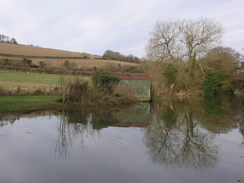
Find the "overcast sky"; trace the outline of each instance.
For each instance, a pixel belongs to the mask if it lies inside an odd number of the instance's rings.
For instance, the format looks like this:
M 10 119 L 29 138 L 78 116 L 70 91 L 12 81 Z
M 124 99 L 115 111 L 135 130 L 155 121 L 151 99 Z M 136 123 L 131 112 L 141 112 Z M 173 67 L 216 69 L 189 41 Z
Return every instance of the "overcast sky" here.
M 214 19 L 222 24 L 225 30 L 222 45 L 234 48 L 240 52 L 244 53 L 244 0 L 1 0 L 0 21 L 0 34 L 4 34 L 16 38 L 18 42 L 25 44 L 31 44 L 38 45 L 43 47 L 56 48 L 74 51 L 85 52 L 102 55 L 105 50 L 109 49 L 120 52 L 124 54 L 133 54 L 141 57 L 145 55 L 145 46 L 150 36 L 150 33 L 156 21 L 161 20 L 205 17 L 209 17 Z

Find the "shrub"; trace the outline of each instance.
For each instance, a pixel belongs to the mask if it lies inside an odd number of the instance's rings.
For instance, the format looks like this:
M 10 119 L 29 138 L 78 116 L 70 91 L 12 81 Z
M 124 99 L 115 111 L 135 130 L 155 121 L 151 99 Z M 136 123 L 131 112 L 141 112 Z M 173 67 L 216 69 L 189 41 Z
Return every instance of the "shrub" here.
M 9 65 L 10 63 L 8 58 L 2 58 L 4 59 L 0 59 L 0 65 Z
M 83 59 L 89 59 L 89 57 L 85 55 L 84 57 L 83 55 Z
M 210 72 L 207 74 L 207 78 L 204 81 L 202 85 L 202 89 L 203 89 L 205 95 L 215 95 L 221 90 L 224 80 L 229 77 L 229 75 L 225 73 L 214 72 Z
M 177 79 L 178 69 L 174 66 L 171 64 L 167 66 L 163 73 L 163 75 L 164 75 L 166 79 L 166 83 L 167 85 L 171 85 L 171 84 L 175 83 L 176 79 Z
M 123 96 L 123 93 L 119 91 L 114 91 L 112 95 L 114 97 L 119 97 Z
M 105 92 L 112 93 L 113 89 L 114 86 L 119 83 L 120 79 L 116 77 L 112 76 L 109 74 L 103 71 L 99 70 L 98 70 L 93 73 L 92 78 L 93 83 L 96 88 Z
M 88 83 L 86 82 L 81 82 L 81 81 L 77 79 L 78 80 L 76 80 L 68 85 L 67 87 L 67 91 L 65 96 L 65 100 L 67 101 L 74 102 L 84 102 L 85 104 L 84 100 L 85 102 L 88 92 Z
M 76 64 L 75 63 L 71 63 L 67 60 L 66 59 L 63 65 L 64 68 L 68 70 L 71 70 L 75 68 L 76 66 Z
M 44 61 L 40 61 L 39 63 L 39 67 L 42 68 L 46 68 L 47 66 L 45 62 Z
M 31 66 L 32 60 L 26 58 L 22 58 L 24 59 L 22 60 L 25 65 Z

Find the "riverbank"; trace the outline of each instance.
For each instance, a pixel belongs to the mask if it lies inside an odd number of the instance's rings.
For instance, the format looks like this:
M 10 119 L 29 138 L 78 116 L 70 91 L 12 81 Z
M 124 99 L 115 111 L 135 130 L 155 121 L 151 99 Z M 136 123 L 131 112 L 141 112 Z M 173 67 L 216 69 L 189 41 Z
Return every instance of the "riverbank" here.
M 64 105 L 58 102 L 58 101 L 60 98 L 60 96 L 0 96 L 0 112 L 4 113 L 11 112 L 28 112 L 41 110 L 45 109 L 56 108 L 61 106 Z
M 62 109 L 68 106 L 84 106 L 84 105 L 88 107 L 103 106 L 115 106 L 126 105 L 131 104 L 139 102 L 133 98 L 127 97 L 112 97 L 104 96 L 103 99 L 99 100 L 93 104 L 91 103 L 84 104 L 76 102 L 68 102 L 62 103 L 62 97 L 60 96 L 33 96 L 29 95 L 27 96 L 0 96 L 0 114 L 7 113 L 25 113 L 44 110 L 51 109 L 58 109 L 62 108 Z

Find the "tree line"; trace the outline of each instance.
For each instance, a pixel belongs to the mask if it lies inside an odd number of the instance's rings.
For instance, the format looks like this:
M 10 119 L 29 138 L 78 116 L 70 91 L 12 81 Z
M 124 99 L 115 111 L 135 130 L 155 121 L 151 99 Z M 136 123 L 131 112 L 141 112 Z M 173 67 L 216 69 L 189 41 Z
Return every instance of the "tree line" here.
M 147 72 L 153 76 L 154 80 L 154 87 L 155 95 L 165 94 L 196 95 L 215 95 L 220 92 L 226 91 L 230 92 L 239 91 L 244 91 L 243 86 L 237 88 L 235 87 L 236 79 L 242 76 L 237 72 L 243 56 L 232 48 L 222 47 L 220 44 L 223 33 L 223 27 L 217 22 L 211 19 L 205 18 L 199 18 L 201 19 L 189 20 L 172 20 L 160 21 L 156 23 L 151 33 L 151 37 L 148 42 L 147 47 L 147 60 L 152 62 L 148 62 L 145 67 Z
M 18 44 L 17 40 L 15 38 L 11 38 L 5 35 L 1 34 L 0 35 L 0 43 L 5 43 Z
M 103 55 L 103 59 L 113 60 L 117 60 L 121 61 L 130 62 L 136 63 L 140 62 L 140 59 L 137 57 L 133 55 L 130 55 L 132 54 L 125 56 L 127 55 L 123 55 L 119 52 L 112 51 L 110 50 L 106 50 Z

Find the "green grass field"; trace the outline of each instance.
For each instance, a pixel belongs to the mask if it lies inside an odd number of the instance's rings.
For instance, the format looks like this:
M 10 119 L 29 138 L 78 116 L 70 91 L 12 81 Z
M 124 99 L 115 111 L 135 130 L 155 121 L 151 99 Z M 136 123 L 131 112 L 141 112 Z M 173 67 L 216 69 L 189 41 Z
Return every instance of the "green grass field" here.
M 17 111 L 21 111 L 28 110 L 36 108 L 40 108 L 52 105 L 57 104 L 57 100 L 61 97 L 57 96 L 0 96 L 0 111 L 12 111 L 16 112 Z
M 63 76 L 56 74 L 49 74 L 43 73 L 45 74 L 37 73 L 33 73 L 17 71 L 9 70 L 0 70 L 0 87 L 10 90 L 15 90 L 19 87 L 22 89 L 31 91 L 37 89 L 37 88 L 41 88 L 41 89 L 45 88 L 49 89 L 50 87 L 54 87 L 59 85 L 62 78 L 64 78 L 66 82 L 72 81 L 73 80 L 77 78 L 89 81 L 89 77 L 81 76 L 77 76 L 67 75 Z

